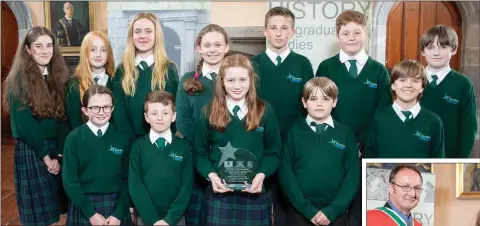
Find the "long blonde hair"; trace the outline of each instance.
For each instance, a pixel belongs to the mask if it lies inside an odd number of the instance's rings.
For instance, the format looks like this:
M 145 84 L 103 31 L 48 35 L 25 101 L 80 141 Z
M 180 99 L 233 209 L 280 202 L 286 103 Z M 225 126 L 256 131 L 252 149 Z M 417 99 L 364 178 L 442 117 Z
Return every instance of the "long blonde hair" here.
M 74 77 L 71 78 L 76 79 L 79 81 L 80 100 L 82 100 L 83 96 L 87 90 L 94 82 L 92 78 L 91 66 L 89 61 L 89 57 L 91 52 L 91 47 L 94 39 L 99 38 L 103 40 L 106 46 L 107 50 L 107 61 L 104 67 L 106 72 L 109 76 L 113 77 L 115 72 L 115 66 L 113 53 L 112 48 L 107 35 L 102 32 L 98 31 L 90 31 L 84 38 L 81 45 L 80 56 L 80 60 L 78 65 L 76 68 Z
M 133 28 L 134 24 L 137 20 L 145 18 L 149 20 L 154 24 L 155 30 L 155 43 L 153 48 L 154 64 L 152 75 L 151 90 L 156 90 L 157 86 L 161 90 L 163 90 L 165 85 L 164 80 L 169 77 L 165 75 L 168 72 L 167 67 L 168 63 L 172 63 L 168 59 L 164 45 L 164 38 L 162 29 L 158 19 L 154 14 L 146 12 L 138 13 L 130 23 L 128 32 L 127 41 L 123 57 L 123 65 L 124 75 L 122 81 L 122 87 L 126 95 L 134 96 L 135 90 L 135 85 L 139 75 L 139 71 L 135 66 L 136 50 L 133 38 Z

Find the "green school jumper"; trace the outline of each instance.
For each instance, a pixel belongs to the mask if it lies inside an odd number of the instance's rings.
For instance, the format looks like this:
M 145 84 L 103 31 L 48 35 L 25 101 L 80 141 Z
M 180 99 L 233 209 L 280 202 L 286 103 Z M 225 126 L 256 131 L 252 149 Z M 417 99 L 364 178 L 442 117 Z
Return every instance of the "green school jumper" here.
M 445 158 L 444 141 L 444 132 L 442 123 L 439 117 L 432 112 L 422 107 L 419 113 L 416 117 L 405 122 L 402 121 L 394 110 L 391 106 L 377 113 L 371 126 L 368 133 L 365 150 L 365 158 Z
M 151 225 L 160 220 L 164 220 L 170 225 L 176 225 L 181 218 L 188 205 L 193 182 L 193 166 L 191 154 L 191 144 L 186 140 L 172 134 L 172 143 L 167 145 L 161 150 L 151 140 L 148 134 L 136 140 L 132 146 L 132 151 L 130 157 L 129 182 L 129 189 L 132 200 L 141 217 L 147 225 Z
M 130 205 L 127 182 L 128 171 L 129 143 L 128 137 L 114 125 L 110 124 L 102 137 L 98 137 L 85 123 L 70 133 L 67 137 L 65 144 L 64 157 L 62 167 L 62 176 L 65 190 L 73 205 L 88 219 L 96 213 L 92 203 L 86 198 L 85 194 L 119 193 L 117 204 L 113 216 L 121 220 L 128 214 Z
M 118 125 L 120 129 L 126 133 L 132 141 L 138 137 L 148 134 L 150 127 L 144 118 L 144 103 L 147 95 L 151 91 L 152 72 L 154 65 L 153 63 L 149 68 L 142 70 L 138 65 L 139 76 L 135 84 L 135 92 L 133 96 L 127 96 L 122 87 L 122 83 L 124 71 L 123 65 L 120 65 L 116 71 L 113 81 L 113 92 L 115 100 L 113 115 L 114 122 Z M 169 62 L 167 73 L 166 71 L 165 91 L 169 92 L 175 96 L 177 89 L 179 79 L 177 70 L 175 64 Z
M 387 70 L 383 65 L 369 57 L 366 63 L 356 78 L 352 77 L 349 73 L 345 65 L 341 63 L 339 54 L 336 55 L 321 62 L 317 70 L 316 75 L 318 77 L 322 76 L 331 79 L 337 86 L 339 90 L 338 101 L 336 106 L 332 112 L 332 117 L 336 120 L 350 127 L 353 131 L 358 142 L 363 143 L 368 125 L 370 124 L 376 111 L 383 109 L 392 104 L 392 96 L 390 88 L 390 79 Z
M 80 126 L 85 123 L 82 117 L 82 113 L 81 109 L 82 105 L 80 96 L 79 83 L 78 79 L 72 78 L 68 82 L 65 94 L 65 100 L 66 104 L 65 107 L 67 116 L 70 126 L 72 130 Z M 112 90 L 112 83 L 110 75 L 105 87 Z
M 334 128 L 328 126 L 326 130 L 320 134 L 315 133 L 306 122 L 305 118 L 301 118 L 296 121 L 289 132 L 287 140 L 283 147 L 283 153 L 279 170 L 279 181 L 283 192 L 289 199 L 295 209 L 308 219 L 312 219 L 319 211 L 323 212 L 331 222 L 335 222 L 336 218 L 346 211 L 356 192 L 360 182 L 358 160 L 358 149 L 354 134 L 348 127 L 338 122 L 334 121 Z
M 278 169 L 281 144 L 280 135 L 275 115 L 272 108 L 267 104 L 265 104 L 265 110 L 260 123 L 259 127 L 250 131 L 246 131 L 245 124 L 246 116 L 240 120 L 231 116 L 231 120 L 227 125 L 223 132 L 213 129 L 209 124 L 208 118 L 204 116 L 200 117 L 196 127 L 194 143 L 194 148 L 197 158 L 195 165 L 197 170 L 203 177 L 208 178 L 209 173 L 218 171 L 218 166 L 222 158 L 222 150 L 230 146 L 237 149 L 243 149 L 252 153 L 257 161 L 257 168 L 255 174 L 264 173 L 266 178 L 273 174 Z
M 473 148 L 478 127 L 475 91 L 471 80 L 466 76 L 452 69 L 436 88 L 429 85 L 425 88 L 421 102 L 422 106 L 438 115 L 442 120 L 444 126 L 445 136 L 445 150 L 447 158 L 469 158 Z
M 195 129 L 195 125 L 199 117 L 202 113 L 202 108 L 210 103 L 212 99 L 214 93 L 214 89 L 215 77 L 212 76 L 212 80 L 209 79 L 200 74 L 198 79 L 202 85 L 204 90 L 202 92 L 189 94 L 183 88 L 185 81 L 193 77 L 196 72 L 188 72 L 181 78 L 179 88 L 177 89 L 176 102 L 176 109 L 177 113 L 176 118 L 176 127 L 185 138 L 191 142 L 193 142 L 194 133 Z
M 298 116 L 303 117 L 307 115 L 301 101 L 304 84 L 313 77 L 313 71 L 311 63 L 306 57 L 295 52 L 291 51 L 289 55 L 285 58 L 279 66 L 275 65 L 265 52 L 253 57 L 252 63 L 260 79 L 258 92 L 261 99 L 270 104 L 275 111 L 282 141 L 286 139 L 287 132 Z

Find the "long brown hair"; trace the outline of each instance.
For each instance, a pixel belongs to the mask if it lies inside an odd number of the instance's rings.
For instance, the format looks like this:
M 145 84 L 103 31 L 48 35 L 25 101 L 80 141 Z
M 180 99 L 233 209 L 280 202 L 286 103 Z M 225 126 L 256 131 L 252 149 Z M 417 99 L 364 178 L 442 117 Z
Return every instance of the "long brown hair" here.
M 155 43 L 153 49 L 154 65 L 152 74 L 151 89 L 152 91 L 158 89 L 163 90 L 165 85 L 164 81 L 169 77 L 165 75 L 168 73 L 168 63 L 173 63 L 168 59 L 165 47 L 163 32 L 157 16 L 153 13 L 141 12 L 135 16 L 135 18 L 130 22 L 127 38 L 127 44 L 124 51 L 123 62 L 124 75 L 122 79 L 122 87 L 126 95 L 133 96 L 135 93 L 135 85 L 139 75 L 139 71 L 135 66 L 136 49 L 133 38 L 133 30 L 134 24 L 137 20 L 145 18 L 149 20 L 154 24 L 155 34 Z
M 113 52 L 107 35 L 100 31 L 90 31 L 84 38 L 81 45 L 80 53 L 80 59 L 74 75 L 71 79 L 77 79 L 79 82 L 80 100 L 82 100 L 83 96 L 88 88 L 94 83 L 92 76 L 91 67 L 89 59 L 91 52 L 91 47 L 93 42 L 95 38 L 100 38 L 105 44 L 107 51 L 107 60 L 105 66 L 104 64 L 105 71 L 109 76 L 113 77 L 115 72 L 115 66 Z
M 185 91 L 189 94 L 198 93 L 203 91 L 203 87 L 199 80 L 198 79 L 198 75 L 202 73 L 202 68 L 204 61 L 203 57 L 202 57 L 198 64 L 194 73 L 194 76 L 186 80 L 185 81 L 183 87 Z M 212 32 L 217 32 L 221 33 L 224 37 L 225 44 L 229 44 L 230 43 L 228 34 L 227 33 L 222 27 L 216 24 L 210 24 L 206 26 L 199 32 L 195 42 L 195 47 L 201 46 L 201 42 L 203 38 L 207 33 Z
M 256 83 L 258 78 L 253 69 L 249 59 L 245 56 L 241 54 L 234 54 L 225 58 L 222 62 L 220 67 L 219 74 L 216 78 L 215 85 L 215 90 L 213 99 L 207 108 L 211 111 L 208 117 L 210 125 L 215 129 L 223 132 L 228 123 L 232 120 L 226 104 L 226 98 L 227 96 L 224 85 L 224 79 L 226 75 L 226 69 L 233 67 L 242 67 L 248 70 L 250 84 L 245 100 L 248 110 L 246 121 L 246 125 L 247 131 L 251 131 L 259 126 L 262 117 L 265 109 L 265 105 L 263 101 L 258 98 L 256 90 Z M 206 115 L 208 115 L 206 109 L 205 111 Z
M 38 26 L 30 29 L 27 33 L 18 47 L 14 60 L 12 68 L 7 77 L 4 83 L 5 90 L 3 97 L 4 109 L 8 112 L 15 109 L 10 109 L 10 98 L 15 98 L 22 102 L 25 107 L 30 107 L 35 117 L 42 118 L 53 117 L 57 119 L 65 119 L 65 109 L 64 98 L 65 84 L 68 77 L 68 71 L 59 47 L 51 31 L 44 27 Z M 33 46 L 33 42 L 43 35 L 47 35 L 52 39 L 53 49 L 52 58 L 47 66 L 48 74 L 48 83 L 45 83 L 42 72 L 33 57 L 27 51 L 27 47 L 32 50 Z

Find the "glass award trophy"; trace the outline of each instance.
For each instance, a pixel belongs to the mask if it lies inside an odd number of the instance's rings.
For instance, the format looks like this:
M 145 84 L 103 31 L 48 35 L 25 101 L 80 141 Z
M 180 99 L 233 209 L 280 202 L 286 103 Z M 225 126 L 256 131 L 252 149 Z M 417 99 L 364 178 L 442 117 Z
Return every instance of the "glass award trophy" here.
M 221 179 L 224 179 L 227 185 L 227 188 L 234 190 L 244 190 L 249 188 L 250 184 L 245 184 L 245 182 L 250 183 L 255 176 L 257 167 L 257 161 L 255 156 L 249 151 L 244 149 L 231 147 L 230 141 L 225 147 L 219 147 L 222 152 L 222 156 L 218 166 L 218 174 Z

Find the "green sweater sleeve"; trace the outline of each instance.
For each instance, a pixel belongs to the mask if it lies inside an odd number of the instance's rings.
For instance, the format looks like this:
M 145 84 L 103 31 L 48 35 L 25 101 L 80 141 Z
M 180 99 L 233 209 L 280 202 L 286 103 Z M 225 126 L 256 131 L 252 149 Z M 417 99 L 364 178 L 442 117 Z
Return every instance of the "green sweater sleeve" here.
M 272 108 L 268 105 L 266 105 L 265 110 L 266 118 L 264 127 L 264 154 L 261 161 L 259 165 L 258 173 L 264 173 L 266 178 L 271 175 L 276 172 L 279 166 L 279 160 L 281 145 L 280 133 L 275 115 Z
M 324 61 L 320 63 L 315 74 L 315 77 L 327 77 L 327 78 L 329 77 L 325 63 L 324 62 L 326 61 Z
M 390 82 L 390 78 L 387 69 L 383 66 L 378 70 L 381 70 L 381 79 L 378 83 L 378 87 L 376 109 L 375 109 L 377 113 L 380 110 L 384 109 L 389 106 L 393 104 L 392 95 Z
M 65 144 L 63 161 L 62 168 L 62 176 L 64 188 L 67 195 L 74 206 L 79 209 L 84 216 L 88 219 L 93 216 L 96 212 L 92 204 L 86 197 L 81 187 L 80 180 L 78 175 L 79 167 L 79 162 L 77 145 L 75 139 L 74 133 L 70 133 L 67 137 Z
M 377 137 L 376 119 L 375 116 L 370 126 L 368 127 L 365 141 L 364 152 L 364 158 L 378 158 L 378 154 Z
M 358 149 L 357 143 L 353 132 L 349 132 L 348 139 L 348 144 L 345 157 L 343 161 L 343 167 L 345 170 L 345 176 L 342 184 L 336 196 L 331 205 L 321 209 L 322 213 L 332 222 L 336 220 L 339 215 L 347 210 L 347 209 L 354 197 L 360 184 L 359 172 Z
M 10 100 L 10 108 L 11 122 L 15 128 L 18 135 L 30 148 L 34 150 L 38 157 L 43 158 L 48 155 L 48 150 L 46 150 L 43 143 L 44 139 L 42 131 L 40 131 L 40 125 L 38 121 L 34 117 L 29 105 L 27 104 L 22 104 L 18 99 L 11 97 Z
M 177 68 L 175 64 L 173 63 L 171 63 L 168 68 L 168 82 L 171 83 L 172 87 L 172 90 L 165 90 L 171 92 L 174 96 L 178 93 L 177 92 L 179 81 L 179 76 Z
M 133 202 L 140 215 L 143 219 L 147 225 L 152 225 L 160 219 L 157 212 L 155 207 L 145 186 L 141 178 L 142 172 L 142 162 L 141 149 L 138 143 L 136 142 L 132 145 L 129 163 L 128 186 L 130 195 Z
M 302 87 L 304 87 L 307 82 L 314 77 L 314 74 L 311 62 L 307 59 L 305 59 L 304 68 L 302 78 Z M 299 101 L 298 99 L 298 106 L 297 117 L 306 117 L 306 116 L 308 113 L 306 109 L 304 107 L 301 101 L 301 97 Z
M 208 179 L 208 174 L 212 172 L 216 172 L 211 160 L 209 156 L 210 150 L 210 140 L 211 138 L 209 134 L 209 123 L 207 119 L 203 113 L 199 118 L 198 122 L 195 127 L 194 152 L 196 157 L 196 161 L 194 165 L 199 173 L 204 177 Z
M 281 156 L 281 163 L 279 169 L 279 181 L 281 188 L 283 192 L 288 198 L 292 204 L 294 208 L 305 216 L 309 221 L 317 214 L 319 210 L 314 206 L 311 203 L 303 194 L 301 190 L 298 182 L 293 171 L 295 157 L 294 153 L 295 151 L 292 146 L 293 142 L 293 133 L 291 130 L 288 135 L 287 140 L 283 147 L 283 152 Z
M 127 116 L 126 101 L 126 95 L 122 87 L 123 69 L 122 67 L 118 67 L 112 82 L 114 101 L 115 99 L 113 115 L 114 122 L 123 133 L 128 135 L 128 136 L 132 142 L 135 138 L 135 136 L 131 122 Z
M 476 100 L 475 93 L 473 85 L 469 81 L 469 87 L 463 91 L 464 93 L 460 103 L 461 104 L 460 121 L 459 130 L 460 132 L 458 144 L 459 149 L 457 158 L 469 158 L 471 154 L 473 148 L 478 127 L 477 113 Z
M 183 215 L 188 205 L 190 199 L 193 183 L 193 166 L 191 154 L 191 149 L 184 152 L 183 164 L 183 168 L 181 174 L 181 187 L 178 193 L 176 198 L 171 205 L 169 210 L 166 216 L 163 220 L 170 225 L 176 225 Z
M 128 188 L 128 182 L 129 166 L 130 148 L 127 148 L 125 154 L 123 155 L 121 160 L 122 162 L 121 168 L 124 182 L 121 188 L 119 197 L 117 199 L 117 205 L 112 216 L 113 216 L 121 221 L 123 220 L 125 215 L 129 212 L 130 204 L 130 198 Z
M 71 80 L 67 86 L 65 94 L 66 95 L 65 99 L 66 103 L 66 111 L 69 123 L 71 128 L 74 129 L 78 127 L 83 124 L 81 106 L 80 95 L 79 90 L 78 83 Z
M 177 89 L 176 100 L 176 125 L 177 129 L 189 142 L 193 142 L 194 128 L 194 124 L 193 111 L 192 107 L 189 102 L 189 98 L 188 94 L 184 91 L 182 86 L 185 79 L 186 74 L 182 77 L 181 88 Z
M 438 116 L 438 122 L 435 126 L 435 131 L 433 139 L 433 143 L 430 150 L 430 158 L 445 158 L 444 138 L 444 130 L 443 125 L 441 120 Z

